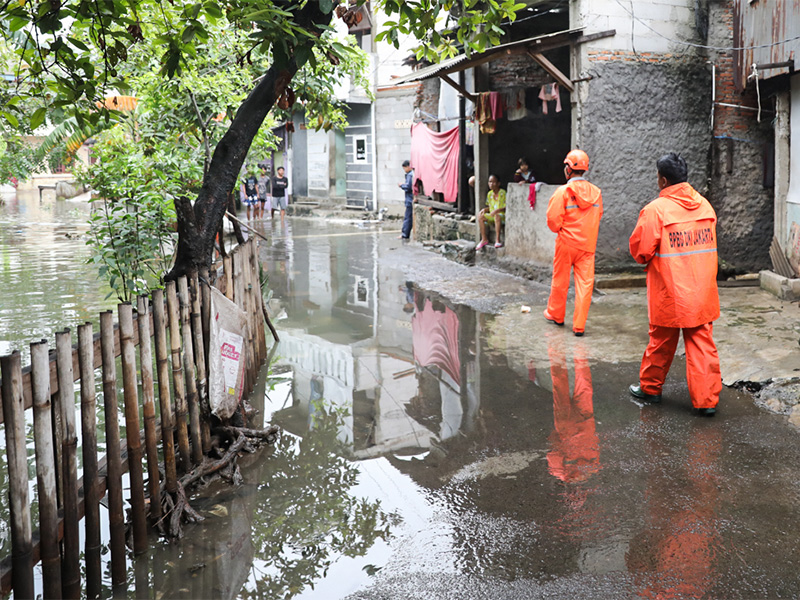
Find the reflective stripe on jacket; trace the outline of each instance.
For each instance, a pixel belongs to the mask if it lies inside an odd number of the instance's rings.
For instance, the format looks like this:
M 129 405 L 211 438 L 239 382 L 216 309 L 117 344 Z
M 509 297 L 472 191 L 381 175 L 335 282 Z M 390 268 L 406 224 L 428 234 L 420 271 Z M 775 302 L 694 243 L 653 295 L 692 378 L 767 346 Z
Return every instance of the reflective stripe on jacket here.
M 649 322 L 663 327 L 692 328 L 711 322 L 719 317 L 720 311 L 716 278 L 717 272 L 716 215 L 709 202 L 686 182 L 664 188 L 658 197 L 642 209 L 629 242 L 631 255 L 639 264 L 646 264 Z
M 565 185 L 559 187 L 550 198 L 547 211 L 547 224 L 551 231 L 557 233 L 564 243 L 577 249 L 589 252 L 595 252 L 597 241 L 599 225 L 603 212 L 602 194 L 599 188 L 581 177 L 571 178 Z

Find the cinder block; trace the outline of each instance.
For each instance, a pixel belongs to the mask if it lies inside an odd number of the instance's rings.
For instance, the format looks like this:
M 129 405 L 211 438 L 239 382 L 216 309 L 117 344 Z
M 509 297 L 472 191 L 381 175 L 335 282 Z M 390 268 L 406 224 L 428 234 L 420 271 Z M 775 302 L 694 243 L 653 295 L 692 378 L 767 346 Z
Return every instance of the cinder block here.
M 791 301 L 800 300 L 800 279 L 790 279 L 768 270 L 764 270 L 759 273 L 759 277 L 760 287 L 781 299 Z

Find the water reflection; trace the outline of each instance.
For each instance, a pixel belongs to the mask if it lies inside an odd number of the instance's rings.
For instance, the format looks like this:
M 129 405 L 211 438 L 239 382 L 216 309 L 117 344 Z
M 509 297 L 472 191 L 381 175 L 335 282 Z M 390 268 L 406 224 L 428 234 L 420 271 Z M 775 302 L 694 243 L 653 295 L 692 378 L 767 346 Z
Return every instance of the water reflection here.
M 241 465 L 246 474 L 246 484 L 235 488 L 221 483 L 192 503 L 207 520 L 190 529 L 181 544 L 165 544 L 151 551 L 151 583 L 163 598 L 291 598 L 310 592 L 337 559 L 362 555 L 379 540 L 385 540 L 389 534 L 388 516 L 377 502 L 357 497 L 350 492 L 358 480 L 358 468 L 343 457 L 344 449 L 338 435 L 344 415 L 338 410 L 327 410 L 317 403 L 310 426 L 314 433 L 301 437 L 285 435 L 269 455 L 259 454 L 257 459 L 243 457 Z
M 553 390 L 554 429 L 549 438 L 552 450 L 546 454 L 550 473 L 564 482 L 577 482 L 584 481 L 601 468 L 599 457 L 599 444 L 595 426 L 591 373 L 585 346 L 580 343 L 573 348 L 574 372 L 574 391 L 570 395 L 569 376 L 567 366 L 564 336 L 554 335 L 548 339 L 548 351 Z
M 684 464 L 676 464 L 676 460 L 663 460 L 672 454 L 671 441 L 660 434 L 658 424 L 662 417 L 653 412 L 642 412 L 642 419 L 646 427 L 645 442 L 649 457 L 654 457 L 647 469 L 648 486 L 645 495 L 647 510 L 644 528 L 633 537 L 626 557 L 627 567 L 636 579 L 639 595 L 646 598 L 705 598 L 718 582 L 717 562 L 721 543 L 720 524 L 716 516 L 718 500 L 719 478 L 717 466 L 722 445 L 720 431 L 702 425 L 691 427 L 684 449 L 688 461 Z M 685 484 L 679 495 L 674 493 L 676 477 L 685 478 Z

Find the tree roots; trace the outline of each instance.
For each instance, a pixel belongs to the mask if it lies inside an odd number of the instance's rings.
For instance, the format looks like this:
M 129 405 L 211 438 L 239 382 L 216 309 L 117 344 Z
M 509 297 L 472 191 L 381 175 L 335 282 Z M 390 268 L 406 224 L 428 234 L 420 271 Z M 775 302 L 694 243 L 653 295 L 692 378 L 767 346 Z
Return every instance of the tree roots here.
M 236 460 L 241 452 L 253 452 L 263 444 L 275 444 L 281 429 L 274 425 L 264 429 L 252 429 L 227 425 L 216 428 L 213 433 L 217 439 L 216 447 L 221 457 L 215 460 L 205 457 L 202 463 L 186 474 L 177 483 L 177 489 L 174 494 L 167 491 L 163 482 L 161 488 L 162 519 L 155 524 L 161 534 L 172 539 L 181 539 L 183 535 L 182 523 L 196 523 L 204 520 L 203 516 L 191 507 L 186 490 L 191 490 L 201 484 L 207 483 L 216 476 L 234 485 L 240 484 L 243 480 Z M 226 450 L 219 449 L 224 445 L 220 440 L 230 442 Z

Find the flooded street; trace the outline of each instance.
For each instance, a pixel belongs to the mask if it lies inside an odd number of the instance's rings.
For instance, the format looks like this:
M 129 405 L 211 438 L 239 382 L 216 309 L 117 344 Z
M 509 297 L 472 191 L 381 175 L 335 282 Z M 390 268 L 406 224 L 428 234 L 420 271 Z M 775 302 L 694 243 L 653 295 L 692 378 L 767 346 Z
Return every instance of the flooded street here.
M 627 395 L 627 384 L 635 381 L 639 363 L 598 360 L 592 335 L 579 339 L 542 321 L 534 352 L 524 358 L 507 356 L 498 340 L 496 311 L 508 302 L 542 303 L 544 288 L 497 273 L 455 265 L 395 239 L 397 234 L 293 219 L 261 251 L 275 297 L 270 305 L 281 335 L 274 372 L 265 383 L 263 418 L 285 429 L 276 450 L 242 459 L 245 484 L 237 489 L 222 485 L 202 492 L 198 504 L 207 521 L 188 528 L 184 543 L 155 549 L 148 563 L 164 566 L 160 574 L 141 578 L 137 594 L 154 588 L 156 597 L 373 599 L 492 598 L 795 598 L 800 591 L 796 558 L 800 544 L 792 529 L 800 514 L 800 446 L 797 434 L 784 420 L 756 408 L 749 397 L 724 388 L 720 414 L 712 420 L 690 416 L 681 358 L 677 358 L 660 406 L 640 406 Z
M 585 338 L 540 319 L 547 288 L 488 269 L 464 267 L 397 239 L 394 230 L 292 218 L 285 225 L 256 222 L 271 241 L 261 243 L 261 258 L 274 295 L 269 308 L 281 337 L 271 370 L 264 367 L 251 403 L 260 410 L 253 425 L 279 424 L 284 432 L 275 447 L 240 457 L 244 483 L 236 487 L 218 481 L 199 491 L 191 502 L 206 520 L 185 526 L 181 543 L 152 540 L 148 553 L 129 559 L 129 589 L 112 593 L 108 564 L 104 564 L 104 595 L 133 598 L 283 598 L 324 600 L 602 598 L 788 598 L 800 596 L 799 540 L 793 529 L 800 518 L 800 436 L 784 419 L 756 407 L 750 397 L 725 386 L 718 415 L 712 419 L 691 416 L 682 356 L 677 356 L 660 405 L 639 405 L 629 397 L 626 386 L 637 378 L 641 323 L 629 313 L 613 320 L 615 297 L 598 299 Z M 40 324 L 7 320 L 7 309 L 20 316 L 26 291 L 3 300 L 2 343 L 12 345 L 48 334 L 43 325 L 60 326 L 95 318 L 104 305 L 91 267 L 48 259 L 37 268 L 59 291 L 36 296 L 54 306 Z M 80 234 L 86 217 L 67 203 L 49 208 L 59 212 L 59 227 L 20 221 L 6 204 L 3 214 L 4 283 L 24 279 L 13 266 L 38 260 L 22 253 L 21 244 L 42 227 L 51 240 L 63 229 Z M 56 252 L 78 253 L 68 237 Z M 83 304 L 80 295 L 94 287 L 94 295 Z M 520 315 L 520 303 L 532 306 L 531 314 Z
M 55 331 L 89 321 L 97 323 L 99 311 L 116 307 L 115 298 L 104 299 L 110 290 L 104 281 L 97 278 L 97 266 L 87 263 L 91 253 L 85 242 L 90 208 L 87 194 L 68 200 L 56 200 L 50 195 L 40 200 L 37 191 L 26 190 L 0 201 L 0 336 L 0 355 L 8 354 L 15 348 L 22 352 L 24 365 L 29 361 L 29 342 L 46 337 L 53 343 Z

